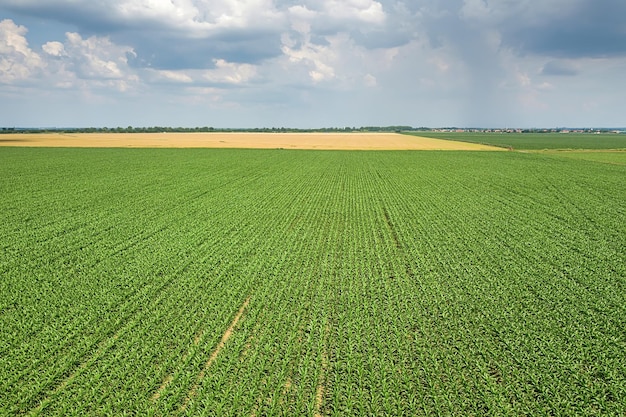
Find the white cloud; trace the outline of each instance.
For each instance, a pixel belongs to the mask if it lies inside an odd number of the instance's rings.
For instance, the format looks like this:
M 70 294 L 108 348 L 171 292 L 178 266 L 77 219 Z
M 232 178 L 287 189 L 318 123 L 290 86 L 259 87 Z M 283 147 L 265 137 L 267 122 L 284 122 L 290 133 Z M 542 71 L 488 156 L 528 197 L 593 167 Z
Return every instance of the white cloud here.
M 283 45 L 282 50 L 284 54 L 292 64 L 301 64 L 308 68 L 308 74 L 311 80 L 318 82 L 333 79 L 335 76 L 335 71 L 332 65 L 336 57 L 335 52 L 332 47 L 332 43 L 328 45 L 322 45 L 313 43 L 309 33 L 302 33 L 302 38 L 299 42 L 287 35 L 283 35 Z
M 127 0 L 123 1 L 118 1 L 113 7 L 120 17 L 127 19 L 143 19 L 166 20 L 177 22 L 191 21 L 198 17 L 199 11 L 191 1 L 185 1 L 175 0 L 171 1 L 149 0 Z
M 255 77 L 257 72 L 256 66 L 248 64 L 240 64 L 228 62 L 222 59 L 214 59 L 215 68 L 204 72 L 204 78 L 213 83 L 223 83 L 240 85 L 246 83 Z
M 341 91 L 357 90 L 365 86 L 370 87 L 379 86 L 378 76 L 392 69 L 400 47 L 368 49 L 358 44 L 347 31 L 321 37 L 313 37 L 312 29 L 308 29 L 301 32 L 284 33 L 282 37 L 282 47 L 283 57 L 268 63 L 268 65 L 279 65 L 284 69 L 286 78 L 293 84 L 312 85 L 323 83 L 326 87 Z
M 27 30 L 24 26 L 18 26 L 11 20 L 5 19 L 0 22 L 0 83 L 10 83 L 22 80 L 26 80 L 34 76 L 45 67 L 45 63 L 42 59 L 39 54 L 31 50 L 25 37 Z
M 126 27 L 147 29 L 146 23 L 156 24 L 159 29 L 175 29 L 191 37 L 209 35 L 224 29 L 259 27 L 267 27 L 273 25 L 282 18 L 282 13 L 277 10 L 272 0 L 108 0 L 4 0 L 0 3 L 22 12 L 49 10 L 61 20 L 71 21 L 75 24 L 89 26 L 89 22 L 96 20 L 111 25 L 121 24 Z M 81 21 L 82 16 L 90 18 Z
M 370 74 L 366 74 L 363 78 L 364 84 L 368 87 L 376 87 L 377 85 L 377 81 L 376 77 Z
M 64 45 L 60 42 L 54 41 L 50 41 L 43 45 L 42 48 L 47 54 L 53 56 L 58 57 L 65 56 L 67 55 L 65 51 Z
M 54 88 L 68 89 L 73 88 L 85 91 L 90 88 L 113 89 L 120 91 L 126 91 L 139 81 L 135 71 L 128 66 L 128 57 L 134 54 L 133 48 L 115 44 L 109 38 L 93 36 L 85 39 L 78 33 L 66 33 L 65 42 L 49 41 L 41 46 L 42 55 L 34 52 L 28 45 L 25 35 L 28 31 L 25 27 L 16 25 L 12 20 L 0 21 L 0 82 L 6 83 L 27 82 L 45 89 Z
M 320 14 L 317 12 L 309 9 L 304 5 L 295 5 L 297 6 L 292 6 L 287 9 L 291 17 L 297 19 L 310 20 L 315 18 Z
M 371 0 L 326 0 L 324 3 L 323 8 L 327 16 L 337 19 L 352 19 L 368 23 L 381 24 L 385 21 L 386 16 L 381 3 Z
M 368 32 L 375 28 L 381 28 L 388 18 L 381 3 L 371 0 L 321 0 L 311 1 L 286 8 L 286 18 L 293 29 L 300 32 L 305 31 L 301 28 L 313 28 L 314 31 L 321 28 L 326 32 Z
M 200 38 L 212 36 L 222 32 L 237 29 L 268 28 L 274 27 L 279 24 L 284 15 L 276 9 L 272 0 L 224 0 L 220 1 L 204 0 L 119 0 L 109 7 L 103 7 L 103 12 L 108 13 L 112 22 L 119 20 L 131 26 L 142 25 L 142 22 L 147 22 L 163 29 L 172 29 L 185 36 L 192 38 Z
M 369 0 L 308 0 L 296 1 L 260 0 L 21 0 L 0 0 L 0 8 L 4 4 L 21 13 L 40 16 L 44 13 L 54 19 L 76 27 L 79 34 L 89 33 L 107 36 L 121 44 L 132 45 L 140 61 L 162 69 L 196 69 L 211 63 L 215 59 L 254 64 L 278 56 L 281 52 L 280 35 L 289 31 L 322 33 L 330 35 L 346 32 L 357 42 L 396 42 L 393 36 L 388 39 L 383 33 L 388 17 L 381 1 Z M 52 45 L 46 45 L 46 53 L 56 53 Z M 181 49 L 190 52 L 181 54 Z
M 194 79 L 185 71 L 156 70 L 148 70 L 153 76 L 155 80 L 163 80 L 178 83 L 193 83 Z
M 128 55 L 134 55 L 133 48 L 126 46 L 120 46 L 115 44 L 107 37 L 98 37 L 94 36 L 84 39 L 77 33 L 69 32 L 65 34 L 67 40 L 64 48 L 76 67 L 81 78 L 94 79 L 115 79 L 134 78 L 128 66 Z

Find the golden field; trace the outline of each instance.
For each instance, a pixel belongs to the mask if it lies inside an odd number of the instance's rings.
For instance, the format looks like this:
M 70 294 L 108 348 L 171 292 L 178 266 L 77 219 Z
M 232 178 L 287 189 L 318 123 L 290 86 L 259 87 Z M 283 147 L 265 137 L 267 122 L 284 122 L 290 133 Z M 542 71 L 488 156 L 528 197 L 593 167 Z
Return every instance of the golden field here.
M 221 132 L 209 133 L 64 133 L 4 134 L 0 135 L 0 146 L 49 147 L 158 148 L 215 148 L 300 149 L 338 150 L 502 150 L 504 149 L 480 144 L 429 138 L 391 133 L 274 133 Z

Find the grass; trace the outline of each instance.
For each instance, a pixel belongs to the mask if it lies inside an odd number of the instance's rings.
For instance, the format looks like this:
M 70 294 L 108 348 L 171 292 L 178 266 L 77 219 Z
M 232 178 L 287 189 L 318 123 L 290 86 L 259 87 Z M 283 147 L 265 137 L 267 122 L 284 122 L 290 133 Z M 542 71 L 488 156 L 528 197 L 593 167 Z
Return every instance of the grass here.
M 626 411 L 626 200 L 625 166 L 532 153 L 504 152 L 379 152 L 194 149 L 99 149 L 5 148 L 0 150 L 0 375 L 0 415 L 516 415 L 623 415 Z
M 579 133 L 494 133 L 454 132 L 449 133 L 439 132 L 407 132 L 406 134 L 459 141 L 464 141 L 521 150 L 564 149 L 626 149 L 626 134 L 618 134 L 610 133 L 601 134 Z

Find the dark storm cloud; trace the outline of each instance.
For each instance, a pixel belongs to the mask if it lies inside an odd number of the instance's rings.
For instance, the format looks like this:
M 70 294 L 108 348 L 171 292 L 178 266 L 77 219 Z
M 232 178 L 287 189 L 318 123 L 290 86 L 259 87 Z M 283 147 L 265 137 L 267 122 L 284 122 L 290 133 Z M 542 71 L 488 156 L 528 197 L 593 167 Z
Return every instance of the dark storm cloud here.
M 408 32 L 391 30 L 389 31 L 373 31 L 368 33 L 358 32 L 353 33 L 352 36 L 356 43 L 368 49 L 387 48 L 391 48 L 405 45 L 413 39 L 413 38 Z
M 503 36 L 503 42 L 524 54 L 533 54 L 565 58 L 626 56 L 626 0 L 586 0 L 578 2 L 573 2 L 571 7 L 560 12 L 555 12 L 548 15 L 538 14 L 527 20 L 517 20 L 515 16 L 510 17 L 500 26 Z
M 263 60 L 280 54 L 280 38 L 276 34 L 259 33 L 252 39 L 226 36 L 207 39 L 191 39 L 179 37 L 164 37 L 157 34 L 153 37 L 148 38 L 144 35 L 134 36 L 130 39 L 129 35 L 123 33 L 116 36 L 120 43 L 132 41 L 137 56 L 131 64 L 135 67 L 147 67 L 170 70 L 183 69 L 199 69 L 211 67 L 214 59 L 218 58 L 237 63 L 257 63 Z
M 626 56 L 626 0 L 521 0 L 517 1 L 501 0 L 484 1 L 480 0 L 419 0 L 405 5 L 405 9 L 416 16 L 415 27 L 421 30 L 434 47 L 439 47 L 444 42 L 454 43 L 458 41 L 467 43 L 466 36 L 475 37 L 484 29 L 497 31 L 501 36 L 501 42 L 503 47 L 512 49 L 520 55 L 537 55 L 562 58 L 607 57 Z M 468 27 L 474 29 L 468 33 Z
M 340 32 L 350 33 L 356 43 L 368 49 L 385 48 L 404 45 L 417 36 L 425 36 L 435 48 L 445 42 L 471 47 L 473 42 L 470 38 L 480 35 L 478 30 L 469 31 L 467 19 L 462 19 L 463 9 L 469 7 L 481 7 L 489 13 L 476 25 L 496 30 L 501 34 L 502 45 L 513 49 L 522 55 L 531 54 L 563 58 L 626 56 L 626 0 L 574 0 L 567 2 L 560 0 L 521 0 L 513 2 L 506 0 L 493 0 L 488 2 L 480 0 L 417 0 L 413 1 L 379 0 L 387 17 L 384 23 L 371 25 L 361 21 L 335 18 L 331 12 L 312 21 L 312 35 L 323 36 Z M 266 58 L 280 54 L 280 33 L 290 29 L 290 21 L 273 21 L 263 27 L 264 32 L 260 32 L 255 18 L 241 27 L 221 27 L 198 34 L 192 29 L 160 17 L 120 15 L 120 1 L 93 0 L 89 1 L 49 0 L 0 0 L 0 9 L 48 20 L 54 20 L 73 27 L 84 36 L 107 35 L 117 42 L 124 42 L 137 50 L 143 60 L 168 68 L 195 68 L 205 61 L 204 55 L 210 54 L 237 61 L 254 63 Z M 325 0 L 307 0 L 297 1 L 275 0 L 273 4 L 276 10 L 288 17 L 290 7 L 304 5 L 317 12 L 327 7 Z M 227 0 L 216 4 L 228 5 Z
M 489 29 L 483 24 L 476 24 L 472 21 L 464 18 L 462 11 L 464 4 L 463 0 L 429 1 L 428 5 L 418 10 L 419 24 L 432 48 L 445 48 L 452 52 L 456 58 L 462 62 L 466 79 L 466 90 L 463 94 L 465 99 L 462 105 L 463 119 L 481 121 L 485 114 L 496 114 L 505 107 L 499 88 L 506 74 L 502 67 L 497 49 L 492 46 L 485 30 Z
M 96 1 L 85 3 L 72 4 L 67 2 L 49 2 L 43 1 L 39 4 L 26 2 L 10 1 L 4 1 L 0 0 L 0 6 L 8 10 L 21 15 L 35 17 L 46 20 L 53 20 L 76 28 L 86 35 L 95 34 L 108 34 L 125 28 L 124 22 L 119 19 L 114 19 L 109 10 L 100 2 Z
M 575 66 L 570 63 L 558 61 L 550 61 L 544 65 L 541 71 L 541 75 L 556 76 L 573 76 L 578 74 L 579 72 Z

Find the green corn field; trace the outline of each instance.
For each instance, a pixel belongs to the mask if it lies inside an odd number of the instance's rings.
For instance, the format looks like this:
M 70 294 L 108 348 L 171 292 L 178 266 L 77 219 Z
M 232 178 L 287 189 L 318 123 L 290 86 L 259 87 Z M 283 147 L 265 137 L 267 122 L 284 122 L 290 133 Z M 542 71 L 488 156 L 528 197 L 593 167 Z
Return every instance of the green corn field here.
M 536 153 L 436 151 L 303 151 L 299 150 L 2 148 L 0 156 L 0 415 L 304 416 L 549 415 L 626 415 L 626 166 Z

